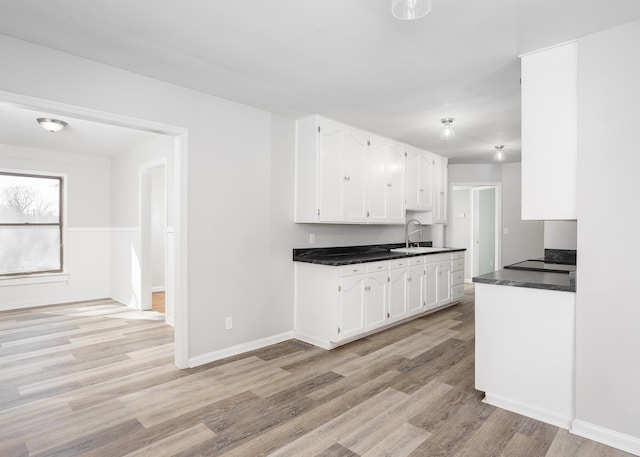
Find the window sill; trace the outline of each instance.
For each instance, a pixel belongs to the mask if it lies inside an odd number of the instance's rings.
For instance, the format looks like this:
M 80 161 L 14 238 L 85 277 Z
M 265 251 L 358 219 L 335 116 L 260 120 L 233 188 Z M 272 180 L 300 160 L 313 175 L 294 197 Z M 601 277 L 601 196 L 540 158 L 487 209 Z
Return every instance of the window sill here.
M 33 274 L 21 276 L 8 276 L 0 278 L 0 287 L 9 286 L 25 285 L 46 283 L 63 282 L 67 282 L 69 279 L 69 273 L 44 273 L 42 274 Z

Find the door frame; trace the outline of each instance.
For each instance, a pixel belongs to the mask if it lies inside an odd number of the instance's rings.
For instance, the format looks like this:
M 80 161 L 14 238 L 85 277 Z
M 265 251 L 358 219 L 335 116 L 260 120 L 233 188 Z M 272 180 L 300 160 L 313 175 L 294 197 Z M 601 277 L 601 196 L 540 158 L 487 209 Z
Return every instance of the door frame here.
M 175 292 L 174 363 L 179 368 L 188 368 L 188 254 L 188 157 L 189 153 L 188 144 L 188 129 L 186 128 L 144 119 L 135 118 L 115 113 L 88 108 L 0 90 L 0 102 L 9 104 L 19 108 L 37 111 L 45 111 L 100 123 L 150 132 L 174 138 L 174 195 L 177 209 L 174 227 L 175 245 L 173 254 L 175 261 L 173 275 L 173 281 Z

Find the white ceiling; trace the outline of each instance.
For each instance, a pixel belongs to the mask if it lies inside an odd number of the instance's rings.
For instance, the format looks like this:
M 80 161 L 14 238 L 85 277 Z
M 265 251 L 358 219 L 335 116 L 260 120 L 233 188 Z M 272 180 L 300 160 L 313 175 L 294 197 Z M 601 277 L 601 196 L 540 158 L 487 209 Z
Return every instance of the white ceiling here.
M 518 55 L 621 24 L 640 19 L 640 1 L 631 0 L 434 0 L 430 15 L 415 21 L 399 21 L 390 16 L 390 0 L 253 0 L 231 1 L 211 0 L 111 0 L 107 2 L 89 2 L 85 0 L 0 0 L 0 33 L 292 117 L 316 112 L 450 157 L 452 163 L 491 162 L 495 144 L 503 144 L 509 161 L 518 160 L 520 151 L 520 76 Z M 446 143 L 438 138 L 441 117 L 454 117 L 455 139 Z

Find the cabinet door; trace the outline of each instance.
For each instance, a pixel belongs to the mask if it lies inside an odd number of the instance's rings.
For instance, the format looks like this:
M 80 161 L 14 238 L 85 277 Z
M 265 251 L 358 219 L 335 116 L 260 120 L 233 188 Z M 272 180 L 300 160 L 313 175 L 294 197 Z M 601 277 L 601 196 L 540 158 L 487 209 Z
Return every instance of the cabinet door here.
M 386 159 L 388 144 L 386 140 L 380 137 L 375 136 L 371 136 L 371 144 L 369 152 L 367 164 L 368 173 L 368 201 L 369 221 L 373 223 L 386 223 L 387 219 L 387 214 L 386 195 L 387 191 L 386 182 Z
M 366 275 L 355 275 L 341 278 L 339 291 L 340 303 L 340 314 L 338 326 L 338 340 L 342 340 L 359 334 L 364 331 L 364 307 L 365 297 Z
M 365 289 L 365 331 L 373 330 L 387 324 L 387 317 L 388 275 L 386 270 L 381 272 L 369 274 L 368 280 Z
M 405 188 L 406 208 L 409 210 L 421 210 L 421 205 L 420 190 L 421 185 L 420 180 L 420 175 L 421 159 L 422 155 L 420 151 L 410 148 L 406 148 L 405 169 Z
M 350 128 L 346 128 L 345 178 L 344 183 L 345 213 L 346 221 L 351 222 L 367 222 L 366 166 L 366 162 L 369 149 L 369 135 L 362 131 Z
M 438 304 L 438 263 L 427 263 L 425 266 L 424 295 L 424 303 L 426 309 L 430 309 L 436 307 Z
M 434 173 L 435 160 L 431 154 L 425 154 L 421 156 L 420 177 L 420 185 L 419 189 L 420 195 L 420 209 L 427 211 L 433 210 L 433 197 L 435 184 Z
M 386 192 L 387 214 L 387 222 L 405 224 L 405 197 L 404 174 L 404 165 L 405 161 L 404 150 L 402 146 L 396 143 L 390 143 L 388 149 L 386 156 Z
M 413 266 L 408 269 L 407 287 L 408 291 L 408 304 L 407 308 L 408 315 L 416 314 L 424 310 L 424 296 L 423 298 L 424 288 L 425 270 L 423 265 L 416 265 L 418 266 Z
M 407 294 L 408 290 L 407 285 L 407 268 L 402 268 L 389 271 L 389 320 L 392 322 L 402 319 L 407 316 Z
M 318 139 L 319 153 L 319 174 L 318 178 L 319 194 L 319 220 L 326 222 L 339 222 L 345 220 L 345 212 L 343 190 L 346 181 L 345 158 L 345 128 L 340 124 L 323 119 L 319 125 Z
M 578 81 L 578 43 L 573 42 L 525 55 L 521 58 L 522 90 L 522 158 L 521 162 L 522 178 L 521 210 L 523 220 L 566 220 L 577 219 L 577 177 L 578 137 L 577 128 L 578 118 L 577 91 Z
M 434 200 L 434 223 L 446 224 L 447 202 L 447 159 L 443 157 L 437 157 L 435 160 L 435 170 L 434 170 L 436 182 Z
M 451 301 L 451 261 L 438 263 L 438 306 L 446 304 Z

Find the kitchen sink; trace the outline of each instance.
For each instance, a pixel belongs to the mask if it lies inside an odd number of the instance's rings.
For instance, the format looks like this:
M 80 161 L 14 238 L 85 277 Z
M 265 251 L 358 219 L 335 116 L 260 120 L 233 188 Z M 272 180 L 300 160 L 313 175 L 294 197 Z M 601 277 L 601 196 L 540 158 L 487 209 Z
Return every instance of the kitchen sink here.
M 406 248 L 398 248 L 390 249 L 391 252 L 405 253 L 410 254 L 420 254 L 424 253 L 443 252 L 447 251 L 450 248 L 434 247 L 410 247 Z

